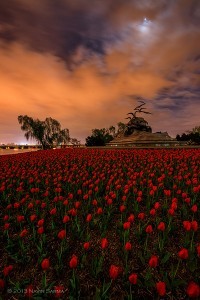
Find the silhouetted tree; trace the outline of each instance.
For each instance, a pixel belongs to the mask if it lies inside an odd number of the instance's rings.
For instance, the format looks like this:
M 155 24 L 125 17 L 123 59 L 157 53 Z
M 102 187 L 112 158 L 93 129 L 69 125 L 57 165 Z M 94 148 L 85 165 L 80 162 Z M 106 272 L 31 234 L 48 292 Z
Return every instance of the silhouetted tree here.
M 92 129 L 92 135 L 87 137 L 86 140 L 86 146 L 104 146 L 113 139 L 113 136 L 109 133 L 109 129 L 104 128 L 102 129 Z
M 38 119 L 33 119 L 33 118 L 26 115 L 21 115 L 19 116 L 18 117 L 18 121 L 21 126 L 21 130 L 25 131 L 25 136 L 27 140 L 31 139 L 35 139 L 39 144 L 41 144 L 43 149 L 49 149 L 58 144 L 68 142 L 70 139 L 69 134 L 69 130 L 67 129 L 63 129 L 62 131 L 60 123 L 56 120 L 51 118 L 51 117 L 45 119 L 45 121 L 42 121 Z
M 196 127 L 194 128 L 190 131 L 188 133 L 184 133 L 181 135 L 177 135 L 176 138 L 178 141 L 186 141 L 191 144 L 195 144 L 200 145 L 200 127 Z

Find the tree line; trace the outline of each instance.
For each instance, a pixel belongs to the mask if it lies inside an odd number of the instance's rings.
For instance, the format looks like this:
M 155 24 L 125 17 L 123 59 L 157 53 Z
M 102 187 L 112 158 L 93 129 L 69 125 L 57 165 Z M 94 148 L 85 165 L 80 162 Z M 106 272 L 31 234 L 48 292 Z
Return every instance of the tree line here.
M 69 132 L 69 128 L 62 129 L 60 123 L 56 120 L 50 117 L 42 121 L 38 119 L 34 119 L 26 115 L 18 115 L 18 121 L 21 126 L 21 130 L 25 132 L 25 136 L 27 140 L 31 139 L 35 139 L 37 143 L 41 145 L 43 149 L 50 149 L 57 146 L 61 144 L 65 144 L 70 142 L 74 145 L 80 145 L 80 141 L 75 138 L 71 138 Z M 118 122 L 116 127 L 112 125 L 108 128 L 92 129 L 92 134 L 86 138 L 85 146 L 104 146 L 112 140 L 119 134 L 125 130 L 126 124 Z M 191 144 L 200 145 L 200 126 L 194 128 L 186 133 L 181 134 L 176 136 L 177 141 L 185 141 Z

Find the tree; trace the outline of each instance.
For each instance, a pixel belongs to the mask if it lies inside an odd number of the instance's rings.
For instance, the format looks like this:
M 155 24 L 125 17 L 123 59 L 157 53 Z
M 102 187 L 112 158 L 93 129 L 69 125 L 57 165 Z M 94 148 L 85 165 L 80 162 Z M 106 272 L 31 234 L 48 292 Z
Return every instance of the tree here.
M 104 146 L 113 139 L 113 136 L 109 133 L 109 129 L 103 128 L 101 129 L 92 129 L 92 135 L 87 137 L 86 140 L 86 146 Z
M 126 124 L 122 123 L 123 122 L 118 122 L 117 125 L 118 125 L 118 129 L 117 134 L 124 131 L 126 127 Z
M 200 127 L 196 127 L 194 128 L 190 131 L 187 132 L 189 133 L 184 133 L 181 135 L 177 135 L 176 138 L 178 141 L 186 141 L 191 144 L 195 144 L 200 145 Z
M 21 115 L 19 116 L 18 117 L 18 121 L 21 126 L 21 130 L 25 131 L 25 136 L 27 140 L 31 139 L 35 139 L 39 144 L 41 144 L 43 149 L 49 149 L 61 143 L 65 143 L 69 141 L 70 139 L 69 134 L 69 130 L 67 129 L 63 129 L 62 131 L 60 123 L 56 120 L 51 118 L 51 117 L 45 119 L 45 121 L 42 121 L 38 119 L 33 119 L 33 118 L 26 115 Z

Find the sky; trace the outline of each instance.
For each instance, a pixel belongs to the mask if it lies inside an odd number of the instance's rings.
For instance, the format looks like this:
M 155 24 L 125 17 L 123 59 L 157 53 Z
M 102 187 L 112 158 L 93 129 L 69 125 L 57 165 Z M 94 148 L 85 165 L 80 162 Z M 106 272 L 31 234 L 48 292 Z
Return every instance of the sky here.
M 27 0 L 0 0 L 0 143 L 14 142 L 18 143 L 27 142 L 16 118 L 20 115 L 26 115 L 43 120 L 47 117 L 52 117 L 61 123 L 62 128 L 69 128 L 70 136 L 80 140 L 84 144 L 86 136 L 91 135 L 91 129 L 115 126 L 119 122 L 126 122 L 127 113 L 133 111 L 138 104 L 138 96 L 145 101 L 147 110 L 153 114 L 142 115 L 148 122 L 154 131 L 166 131 L 173 137 L 200 125 L 200 0 L 194 0 Z

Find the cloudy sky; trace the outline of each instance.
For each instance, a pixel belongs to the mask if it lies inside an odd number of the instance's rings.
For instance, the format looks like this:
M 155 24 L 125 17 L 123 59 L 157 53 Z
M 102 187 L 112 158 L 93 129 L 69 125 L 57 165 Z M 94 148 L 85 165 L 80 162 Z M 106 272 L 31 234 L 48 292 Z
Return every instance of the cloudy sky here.
M 200 124 L 200 0 L 0 0 L 0 143 L 25 141 L 17 120 L 17 116 L 26 114 L 34 118 L 44 119 L 50 117 L 57 119 L 63 127 L 69 129 L 71 137 L 75 137 L 84 142 L 86 137 L 91 134 L 91 129 L 106 127 L 125 121 L 126 114 L 134 109 L 137 104 L 136 97 L 141 97 L 145 100 L 147 108 L 153 115 L 143 115 L 155 131 L 167 131 L 173 137 Z

